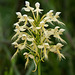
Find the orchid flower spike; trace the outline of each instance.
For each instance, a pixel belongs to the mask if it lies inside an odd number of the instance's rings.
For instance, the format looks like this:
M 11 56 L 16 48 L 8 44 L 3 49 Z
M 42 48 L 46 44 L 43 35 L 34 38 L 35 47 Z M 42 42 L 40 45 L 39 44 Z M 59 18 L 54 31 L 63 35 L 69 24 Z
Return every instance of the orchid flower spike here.
M 22 16 L 21 12 L 16 12 L 17 18 L 19 19 L 18 22 L 17 21 L 14 25 L 15 27 L 14 32 L 15 30 L 15 34 L 12 38 L 12 40 L 13 40 L 15 41 L 11 44 L 14 45 L 15 48 L 17 48 L 17 50 L 14 54 L 12 58 L 12 59 L 16 57 L 14 56 L 18 55 L 16 54 L 22 52 L 20 51 L 24 52 L 23 54 L 26 60 L 25 67 L 26 68 L 30 60 L 31 59 L 32 59 L 35 65 L 35 70 L 32 72 L 35 72 L 37 68 L 39 62 L 44 61 L 44 59 L 47 59 L 48 61 L 48 53 L 51 52 L 56 53 L 58 56 L 60 61 L 63 58 L 65 58 L 63 54 L 60 51 L 64 45 L 61 43 L 66 43 L 65 40 L 62 39 L 61 35 L 63 35 L 63 33 L 65 30 L 66 29 L 62 29 L 60 25 L 61 25 L 62 23 L 64 26 L 64 23 L 63 23 L 58 19 L 61 12 L 57 12 L 54 14 L 53 10 L 51 10 L 45 14 L 41 17 L 40 16 L 39 12 L 40 14 L 43 10 L 44 9 L 40 9 L 40 3 L 38 2 L 35 3 L 35 8 L 36 6 L 35 10 L 33 7 L 31 7 L 29 2 L 27 1 L 25 1 L 25 7 L 21 8 L 24 10 L 26 11 L 24 12 L 30 12 L 31 10 L 32 16 L 30 16 L 26 14 L 23 14 Z M 56 44 L 54 43 L 56 42 L 52 41 L 52 35 L 55 38 L 58 43 Z M 57 22 L 59 25 L 54 25 L 57 24 L 53 22 Z M 53 29 L 52 27 L 51 25 L 53 25 Z

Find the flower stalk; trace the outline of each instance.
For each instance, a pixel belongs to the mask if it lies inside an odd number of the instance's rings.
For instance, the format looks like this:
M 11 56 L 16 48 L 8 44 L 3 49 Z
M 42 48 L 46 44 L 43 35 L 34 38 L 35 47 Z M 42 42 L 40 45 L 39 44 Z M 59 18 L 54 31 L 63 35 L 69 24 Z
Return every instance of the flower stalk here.
M 38 75 L 41 75 L 41 62 L 39 62 L 38 65 Z

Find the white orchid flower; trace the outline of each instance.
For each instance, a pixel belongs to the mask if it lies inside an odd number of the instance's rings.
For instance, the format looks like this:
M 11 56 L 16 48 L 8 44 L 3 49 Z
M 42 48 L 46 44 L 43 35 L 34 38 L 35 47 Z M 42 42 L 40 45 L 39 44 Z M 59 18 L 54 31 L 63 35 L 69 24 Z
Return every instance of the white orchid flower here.
M 38 15 L 38 13 L 42 13 L 40 12 L 44 10 L 38 8 L 40 8 L 40 3 L 38 2 L 36 3 L 35 4 L 36 9 L 33 11 L 36 12 Z
M 61 43 L 57 43 L 57 45 L 55 45 L 49 50 L 52 52 L 57 53 L 61 61 L 61 58 L 65 58 L 64 59 L 66 58 L 62 55 L 64 54 L 61 54 L 59 50 L 60 50 L 63 45 Z
M 21 8 L 28 12 L 31 10 L 32 11 L 35 9 L 32 7 L 30 7 L 30 3 L 27 1 L 25 1 L 26 6 L 25 4 L 26 7 Z

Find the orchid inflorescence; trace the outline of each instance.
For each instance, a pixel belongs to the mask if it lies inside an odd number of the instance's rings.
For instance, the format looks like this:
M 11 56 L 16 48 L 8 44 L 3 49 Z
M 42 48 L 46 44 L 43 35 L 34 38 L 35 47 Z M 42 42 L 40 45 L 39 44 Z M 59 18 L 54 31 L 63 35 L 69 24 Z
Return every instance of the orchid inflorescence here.
M 59 26 L 55 26 L 55 28 L 54 29 L 50 27 L 49 28 L 49 23 L 54 26 L 54 22 L 56 22 L 62 25 L 64 25 L 64 23 L 62 23 L 62 22 L 58 20 L 60 12 L 56 12 L 55 16 L 53 13 L 53 10 L 51 10 L 44 15 L 40 18 L 40 15 L 38 14 L 42 13 L 43 9 L 40 9 L 40 4 L 39 2 L 35 3 L 35 5 L 36 9 L 35 9 L 32 7 L 31 7 L 29 2 L 27 1 L 25 1 L 25 5 L 26 3 L 25 7 L 22 8 L 24 11 L 29 12 L 31 11 L 33 15 L 33 17 L 29 16 L 25 14 L 23 16 L 20 12 L 16 12 L 17 15 L 19 19 L 17 23 L 14 24 L 15 28 L 15 30 L 13 30 L 17 33 L 12 37 L 12 39 L 17 38 L 16 41 L 15 40 L 12 44 L 16 47 L 14 48 L 17 48 L 17 50 L 13 56 L 12 58 L 15 57 L 16 54 L 20 51 L 26 49 L 26 50 L 23 55 L 24 55 L 26 60 L 27 60 L 25 66 L 26 67 L 28 63 L 30 58 L 34 61 L 35 65 L 35 71 L 37 68 L 37 66 L 40 61 L 44 61 L 44 59 L 48 59 L 48 54 L 49 52 L 53 52 L 57 54 L 58 54 L 59 59 L 64 58 L 66 57 L 62 56 L 64 55 L 60 53 L 60 50 L 63 45 L 60 43 L 58 43 L 54 45 L 53 43 L 54 42 L 50 40 L 52 39 L 51 36 L 53 36 L 55 38 L 59 39 L 60 41 L 65 43 L 65 41 L 59 36 L 62 35 L 65 30 L 60 28 Z M 22 25 L 20 24 L 21 22 L 22 24 Z

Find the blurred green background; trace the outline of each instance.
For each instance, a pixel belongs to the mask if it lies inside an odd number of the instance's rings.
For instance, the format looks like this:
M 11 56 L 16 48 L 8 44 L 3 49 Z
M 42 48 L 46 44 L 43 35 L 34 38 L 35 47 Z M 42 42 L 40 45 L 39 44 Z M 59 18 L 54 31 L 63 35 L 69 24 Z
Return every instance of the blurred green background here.
M 37 1 L 41 3 L 41 8 L 45 9 L 43 10 L 45 11 L 41 14 L 43 14 L 47 12 L 52 9 L 53 11 L 54 9 L 54 12 L 58 11 L 62 12 L 60 16 L 61 20 L 67 25 L 65 26 L 61 26 L 61 27 L 66 29 L 66 30 L 63 37 L 67 42 L 64 47 L 63 46 L 62 52 L 66 58 L 65 60 L 59 61 L 57 57 L 54 53 L 49 53 L 49 60 L 48 60 L 43 63 L 41 63 L 41 65 L 42 75 L 75 75 L 75 24 L 74 26 L 75 18 L 75 0 L 29 0 L 29 1 L 31 4 L 31 6 L 34 6 L 34 3 L 38 2 Z M 26 62 L 23 55 L 21 54 L 23 53 L 18 53 L 18 54 L 12 62 L 11 59 L 12 56 L 16 50 L 11 44 L 12 43 L 11 39 L 14 34 L 15 34 L 14 32 L 14 28 L 13 24 L 17 21 L 17 17 L 15 13 L 18 11 L 22 11 L 23 12 L 21 9 L 25 4 L 25 0 L 0 0 L 0 75 L 37 75 L 37 70 L 34 74 L 32 71 L 34 69 L 34 65 L 32 61 L 30 61 L 28 66 L 26 70 L 25 67 L 25 62 Z M 31 15 L 30 13 L 29 15 Z

